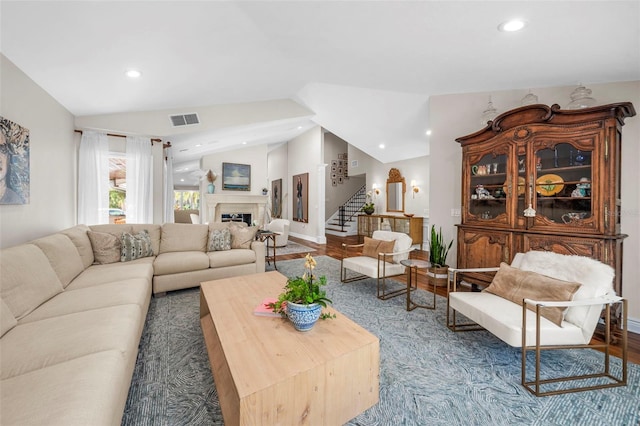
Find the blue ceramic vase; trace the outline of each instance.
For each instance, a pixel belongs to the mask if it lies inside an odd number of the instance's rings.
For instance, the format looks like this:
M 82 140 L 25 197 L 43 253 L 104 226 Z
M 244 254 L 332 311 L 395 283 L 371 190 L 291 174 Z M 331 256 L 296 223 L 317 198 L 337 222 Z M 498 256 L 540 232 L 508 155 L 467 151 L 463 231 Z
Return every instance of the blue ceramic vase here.
M 321 313 L 322 306 L 316 303 L 310 304 L 309 305 L 286 302 L 286 312 L 288 317 L 293 324 L 296 330 L 301 331 L 307 331 L 313 328 L 313 327 L 319 318 Z

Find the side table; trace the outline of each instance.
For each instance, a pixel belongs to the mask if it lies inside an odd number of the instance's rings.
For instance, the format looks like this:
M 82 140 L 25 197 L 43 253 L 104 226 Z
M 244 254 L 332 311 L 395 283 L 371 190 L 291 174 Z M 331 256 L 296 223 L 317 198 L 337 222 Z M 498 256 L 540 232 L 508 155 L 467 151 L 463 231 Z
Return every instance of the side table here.
M 426 269 L 431 266 L 431 263 L 427 261 L 415 259 L 408 259 L 399 261 L 403 266 L 407 267 L 407 275 L 406 310 L 410 311 L 418 307 L 428 309 L 435 309 L 436 305 L 436 292 L 434 287 L 433 292 L 433 302 L 431 306 L 415 303 L 411 298 L 411 294 L 413 290 L 417 289 L 418 280 L 417 275 L 418 269 Z
M 276 258 L 276 236 L 280 234 L 272 231 L 265 231 L 261 230 L 256 233 L 256 239 L 265 243 L 266 247 L 265 248 L 265 255 L 266 253 L 265 259 L 268 263 L 273 260 L 274 267 L 277 271 Z M 273 250 L 270 256 L 269 251 L 270 245 Z M 268 242 L 271 241 L 271 244 Z

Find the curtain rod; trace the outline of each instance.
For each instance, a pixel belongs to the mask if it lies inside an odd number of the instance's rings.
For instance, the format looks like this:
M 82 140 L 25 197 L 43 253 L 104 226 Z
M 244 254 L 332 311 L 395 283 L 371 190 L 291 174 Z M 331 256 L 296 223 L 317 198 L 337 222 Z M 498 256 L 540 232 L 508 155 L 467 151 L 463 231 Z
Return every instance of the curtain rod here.
M 126 138 L 128 136 L 126 135 L 107 133 L 107 136 L 118 137 L 122 138 Z M 152 144 L 155 142 L 162 142 L 162 139 L 156 138 L 152 138 L 150 139 Z M 76 129 L 75 132 L 83 134 L 83 130 L 80 130 Z M 171 142 L 168 142 L 168 146 L 171 146 L 170 143 Z M 163 145 L 163 147 L 167 147 L 165 146 Z

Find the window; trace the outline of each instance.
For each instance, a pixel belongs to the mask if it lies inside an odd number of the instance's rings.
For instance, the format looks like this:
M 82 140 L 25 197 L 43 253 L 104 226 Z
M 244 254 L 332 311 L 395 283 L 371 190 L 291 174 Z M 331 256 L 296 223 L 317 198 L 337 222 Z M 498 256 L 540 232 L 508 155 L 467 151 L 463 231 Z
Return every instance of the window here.
M 174 210 L 199 210 L 200 206 L 200 192 L 195 190 L 175 190 L 174 193 Z
M 126 159 L 124 155 L 117 153 L 111 153 L 109 159 L 109 223 L 126 223 L 125 211 L 126 201 Z

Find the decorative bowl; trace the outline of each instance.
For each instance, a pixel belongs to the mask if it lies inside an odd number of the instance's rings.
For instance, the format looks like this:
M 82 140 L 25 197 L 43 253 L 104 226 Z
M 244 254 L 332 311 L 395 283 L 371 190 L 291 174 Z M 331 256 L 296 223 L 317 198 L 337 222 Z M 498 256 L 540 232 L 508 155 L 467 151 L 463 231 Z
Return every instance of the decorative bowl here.
M 415 215 L 412 213 L 403 213 L 405 217 L 412 217 Z

